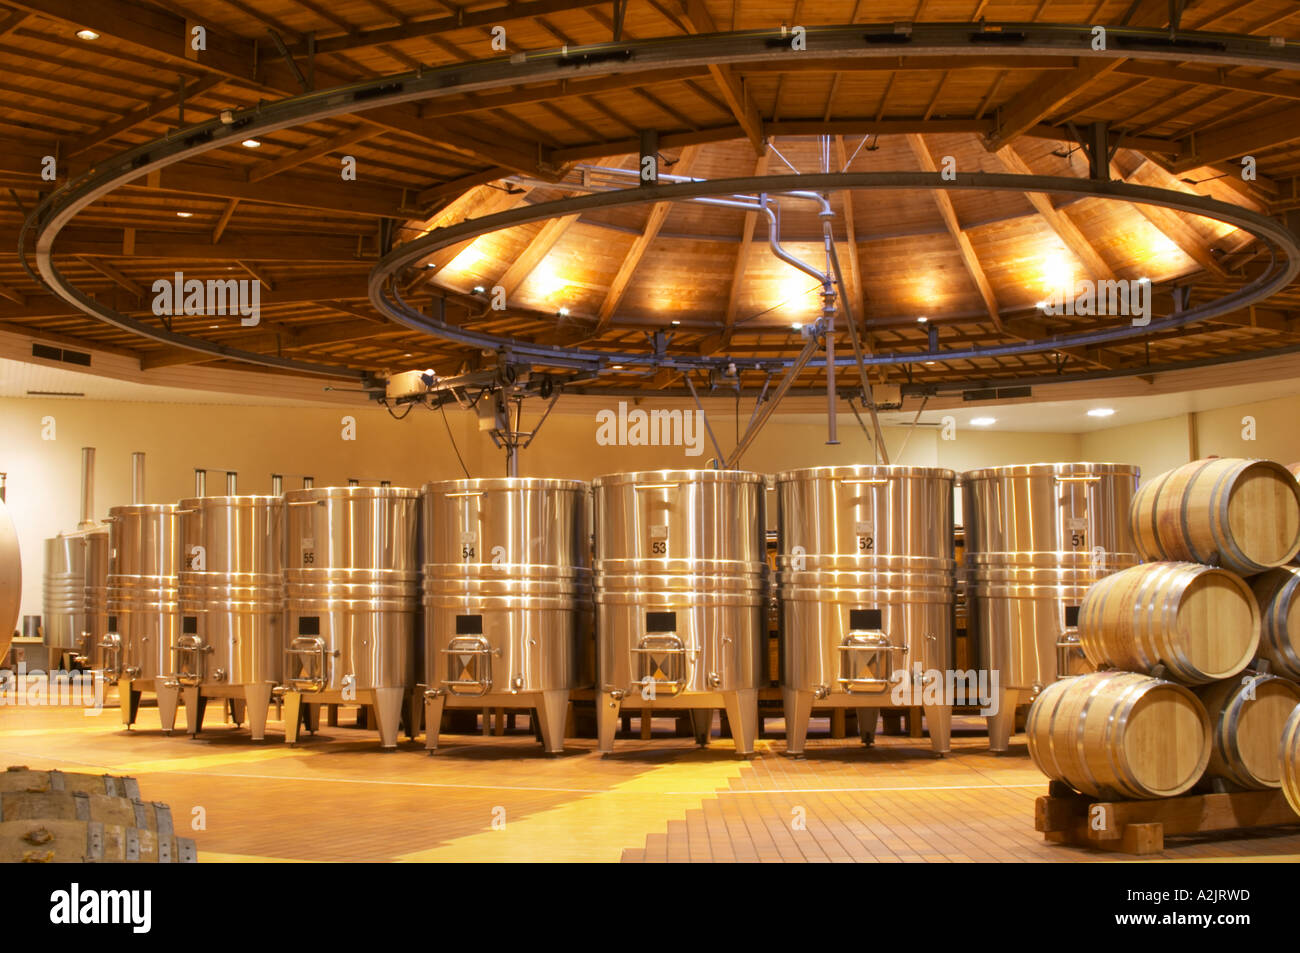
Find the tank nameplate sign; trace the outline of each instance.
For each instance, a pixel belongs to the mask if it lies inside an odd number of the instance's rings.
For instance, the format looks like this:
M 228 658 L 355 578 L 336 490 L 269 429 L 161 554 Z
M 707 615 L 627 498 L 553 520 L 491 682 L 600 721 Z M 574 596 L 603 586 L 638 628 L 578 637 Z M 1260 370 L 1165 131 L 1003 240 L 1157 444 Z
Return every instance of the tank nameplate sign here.
M 302 564 L 306 566 L 314 565 L 315 561 L 315 543 L 313 538 L 303 538 L 301 541 Z

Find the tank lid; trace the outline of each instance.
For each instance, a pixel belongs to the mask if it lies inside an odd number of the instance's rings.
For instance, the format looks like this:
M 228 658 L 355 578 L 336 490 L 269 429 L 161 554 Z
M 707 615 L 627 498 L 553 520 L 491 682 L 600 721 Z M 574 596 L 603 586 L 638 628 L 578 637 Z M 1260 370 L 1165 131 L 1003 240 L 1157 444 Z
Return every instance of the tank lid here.
M 554 478 L 500 477 L 498 478 L 487 478 L 432 481 L 424 484 L 420 491 L 424 493 L 523 490 L 551 490 L 584 492 L 589 489 L 589 484 L 576 480 Z
M 265 495 L 244 494 L 231 496 L 209 496 L 181 499 L 178 504 L 181 509 L 214 508 L 226 507 L 236 505 L 256 505 L 260 504 L 271 505 L 282 502 L 282 497 L 277 495 Z
M 1090 462 L 1059 462 L 1047 463 L 1019 464 L 985 468 L 968 471 L 961 474 L 962 481 L 985 479 L 996 479 L 1008 477 L 1057 475 L 1057 476 L 1080 477 L 1091 475 L 1106 476 L 1139 476 L 1140 468 L 1133 464 Z
M 777 483 L 822 479 L 867 478 L 891 479 L 909 477 L 954 480 L 957 474 L 950 469 L 905 465 L 843 465 L 839 466 L 823 466 L 788 470 L 777 473 L 775 477 Z
M 609 474 L 596 477 L 592 484 L 596 487 L 632 483 L 742 483 L 763 485 L 765 479 L 762 474 L 739 470 L 692 469 L 666 469 Z
M 417 499 L 420 491 L 414 488 L 395 486 L 359 486 L 348 486 L 317 487 L 286 491 L 283 498 L 287 501 L 299 501 L 335 499 L 376 499 L 380 498 L 399 499 Z

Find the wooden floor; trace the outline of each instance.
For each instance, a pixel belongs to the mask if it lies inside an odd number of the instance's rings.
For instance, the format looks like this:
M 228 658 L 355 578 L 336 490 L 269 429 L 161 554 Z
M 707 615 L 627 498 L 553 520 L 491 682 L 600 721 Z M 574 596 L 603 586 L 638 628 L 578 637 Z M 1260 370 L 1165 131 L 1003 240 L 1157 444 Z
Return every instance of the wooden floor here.
M 563 756 L 545 757 L 527 730 L 499 737 L 445 735 L 438 755 L 427 757 L 421 744 L 403 741 L 397 752 L 381 752 L 374 732 L 348 727 L 324 728 L 295 747 L 282 744 L 282 726 L 271 723 L 266 743 L 253 744 L 245 732 L 216 722 L 197 739 L 161 735 L 156 709 L 143 707 L 136 729 L 124 732 L 115 708 L 90 717 L 79 709 L 0 707 L 0 765 L 134 775 L 145 798 L 170 804 L 179 830 L 196 839 L 200 861 L 956 861 L 1109 861 L 1127 858 L 1045 843 L 1033 827 L 1034 798 L 1046 792 L 1046 781 L 1028 759 L 1021 735 L 1007 756 L 990 755 L 978 719 L 956 719 L 951 756 L 934 758 L 924 740 L 880 736 L 870 751 L 854 740 L 810 738 L 806 759 L 786 758 L 780 737 L 761 740 L 754 760 L 737 760 L 731 741 L 716 736 L 704 751 L 683 737 L 620 738 L 611 757 L 596 756 L 593 741 L 575 740 Z M 1175 840 L 1155 859 L 1300 861 L 1300 827 L 1244 836 Z

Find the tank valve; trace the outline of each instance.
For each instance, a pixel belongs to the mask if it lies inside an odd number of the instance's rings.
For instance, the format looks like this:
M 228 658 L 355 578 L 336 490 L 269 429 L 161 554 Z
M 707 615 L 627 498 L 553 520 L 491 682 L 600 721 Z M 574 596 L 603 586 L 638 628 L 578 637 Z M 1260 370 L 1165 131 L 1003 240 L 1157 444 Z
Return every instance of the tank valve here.
M 820 684 L 814 687 L 813 692 L 815 698 L 819 700 L 825 699 L 829 694 L 829 686 L 824 684 Z
M 516 675 L 512 680 L 512 688 L 514 692 L 518 692 L 523 687 L 524 681 L 521 675 Z
M 707 682 L 710 688 L 716 688 L 721 684 L 722 680 L 719 674 L 715 672 L 710 672 L 707 677 Z
M 612 699 L 616 701 L 621 701 L 625 696 L 624 690 L 620 689 L 614 689 L 609 693 Z
M 217 669 L 213 674 L 213 680 L 217 682 L 223 682 L 226 678 L 226 672 L 222 669 Z
M 429 689 L 424 692 L 424 697 L 428 699 L 432 699 L 441 697 L 446 694 L 445 689 L 436 688 Z

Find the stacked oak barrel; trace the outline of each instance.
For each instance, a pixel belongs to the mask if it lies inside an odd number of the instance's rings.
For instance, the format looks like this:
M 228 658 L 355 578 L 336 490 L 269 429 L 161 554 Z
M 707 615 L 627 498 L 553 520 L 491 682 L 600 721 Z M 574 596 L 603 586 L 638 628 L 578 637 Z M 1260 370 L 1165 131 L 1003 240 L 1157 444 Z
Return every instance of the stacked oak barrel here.
M 136 780 L 131 778 L 30 770 L 24 767 L 11 767 L 0 773 L 0 862 L 52 863 L 133 862 L 160 863 L 191 863 L 197 860 L 194 840 L 176 836 L 169 807 L 163 804 L 141 801 Z
M 1057 681 L 1039 695 L 1029 713 L 1027 733 L 1031 757 L 1048 776 L 1098 798 L 1159 798 L 1182 795 L 1203 780 L 1222 790 L 1285 789 L 1293 807 L 1300 811 L 1300 784 L 1296 777 L 1300 744 L 1300 567 L 1291 564 L 1300 550 L 1300 469 L 1262 460 L 1210 457 L 1166 472 L 1139 487 L 1129 515 L 1142 563 L 1097 581 L 1088 591 L 1079 613 L 1079 636 L 1085 655 L 1099 671 Z

